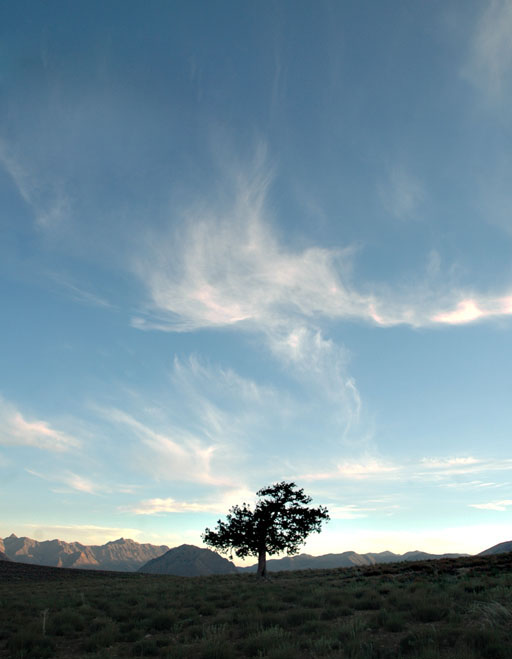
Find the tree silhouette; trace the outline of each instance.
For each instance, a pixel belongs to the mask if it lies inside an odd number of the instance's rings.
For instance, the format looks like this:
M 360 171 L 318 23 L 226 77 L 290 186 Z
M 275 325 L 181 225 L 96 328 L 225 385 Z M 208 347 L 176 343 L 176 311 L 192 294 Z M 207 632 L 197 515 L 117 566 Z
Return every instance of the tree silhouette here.
M 247 503 L 232 507 L 225 521 L 218 520 L 216 530 L 205 529 L 202 538 L 205 544 L 224 553 L 230 553 L 242 558 L 252 555 L 258 557 L 257 576 L 266 577 L 266 556 L 285 551 L 290 555 L 297 553 L 300 546 L 311 532 L 320 532 L 322 522 L 330 519 L 326 507 L 310 508 L 311 497 L 305 494 L 303 489 L 298 489 L 295 483 L 283 481 L 261 489 L 256 493 L 259 498 L 253 511 Z

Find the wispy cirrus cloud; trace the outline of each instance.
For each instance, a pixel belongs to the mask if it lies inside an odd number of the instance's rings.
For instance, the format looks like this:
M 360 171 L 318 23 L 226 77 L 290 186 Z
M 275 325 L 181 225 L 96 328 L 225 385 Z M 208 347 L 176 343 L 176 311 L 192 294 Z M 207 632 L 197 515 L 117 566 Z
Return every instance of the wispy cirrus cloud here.
M 131 485 L 113 485 L 98 481 L 74 472 L 70 470 L 66 470 L 57 472 L 51 471 L 45 473 L 29 468 L 25 468 L 26 472 L 36 477 L 58 486 L 54 491 L 63 492 L 75 492 L 96 495 L 112 494 L 113 492 L 122 493 L 132 493 L 136 491 L 138 487 Z
M 0 444 L 10 446 L 30 446 L 48 451 L 59 452 L 67 451 L 80 445 L 79 440 L 68 434 L 52 427 L 47 421 L 39 420 L 27 420 L 17 408 L 0 396 Z
M 207 207 L 188 213 L 184 225 L 172 234 L 153 238 L 144 257 L 136 259 L 135 270 L 148 288 L 156 316 L 155 320 L 138 317 L 133 320 L 134 325 L 142 329 L 155 327 L 172 331 L 188 331 L 205 327 L 227 327 L 236 325 L 254 329 L 265 329 L 293 325 L 297 318 L 312 318 L 317 314 L 356 316 L 363 315 L 368 304 L 366 299 L 348 288 L 339 273 L 350 270 L 350 250 L 336 250 L 313 247 L 297 253 L 283 247 L 274 235 L 266 217 L 265 200 L 269 177 L 255 175 L 254 180 L 242 183 L 236 192 L 234 203 L 226 208 L 218 208 L 216 213 Z
M 212 473 L 211 462 L 216 447 L 212 444 L 207 444 L 188 431 L 178 427 L 173 427 L 171 431 L 166 432 L 155 430 L 124 411 L 114 408 L 97 408 L 98 412 L 112 424 L 123 426 L 131 431 L 150 452 L 146 455 L 138 453 L 139 459 L 153 475 L 162 478 L 211 484 L 221 484 L 224 482 Z
M 389 169 L 386 180 L 379 183 L 378 190 L 380 196 L 384 207 L 390 215 L 400 220 L 405 221 L 417 218 L 418 211 L 424 201 L 426 195 L 424 186 L 419 179 L 410 172 L 408 168 L 401 166 L 395 166 Z
M 349 356 L 344 347 L 337 345 L 334 341 L 324 338 L 321 332 L 304 326 L 299 326 L 284 334 L 276 332 L 270 333 L 267 337 L 271 351 L 293 374 L 298 380 L 305 381 L 318 392 L 322 392 L 326 402 L 336 405 L 339 426 L 344 428 L 343 434 L 347 435 L 360 419 L 362 404 L 361 398 L 354 378 L 349 375 L 348 368 Z
M 174 359 L 168 374 L 169 388 L 161 398 L 149 405 L 142 399 L 134 399 L 131 414 L 120 409 L 93 406 L 93 410 L 114 427 L 116 434 L 121 426 L 127 439 L 125 456 L 160 480 L 187 481 L 222 489 L 244 488 L 247 484 L 240 474 L 258 486 L 264 474 L 265 479 L 279 478 L 288 471 L 291 459 L 310 465 L 317 461 L 311 455 L 308 442 L 312 431 L 316 432 L 318 445 L 328 451 L 350 443 L 352 430 L 357 423 L 360 403 L 355 386 L 349 381 L 344 391 L 345 374 L 343 360 L 338 364 L 336 346 L 320 342 L 317 346 L 323 354 L 322 358 L 310 354 L 311 364 L 302 362 L 302 358 L 285 366 L 280 388 L 242 376 L 234 371 L 201 359 L 196 355 Z M 319 422 L 316 418 L 318 409 L 324 416 Z M 276 434 L 281 440 L 275 443 Z
M 484 94 L 489 101 L 495 102 L 501 100 L 505 92 L 510 92 L 512 80 L 512 44 L 510 38 L 510 34 L 512 30 L 512 0 L 492 0 L 482 5 L 483 9 L 478 19 L 470 48 L 469 58 L 463 70 L 463 76 L 470 80 L 472 84 Z
M 397 461 L 387 460 L 370 455 L 363 455 L 356 459 L 338 463 L 334 469 L 323 471 L 304 473 L 295 478 L 309 481 L 366 479 L 374 481 L 395 479 L 398 475 L 405 475 L 409 481 L 436 481 L 466 474 L 506 471 L 512 471 L 512 459 L 488 459 L 471 456 L 439 457 L 426 457 L 419 460 Z M 477 480 L 469 482 L 457 483 L 449 482 L 446 486 L 501 487 L 500 483 Z
M 62 484 L 71 490 L 91 494 L 97 494 L 102 491 L 104 487 L 94 482 L 90 479 L 82 476 L 70 471 L 66 471 L 57 475 L 47 474 L 43 474 L 35 470 L 27 468 L 25 471 L 30 474 L 46 481 Z
M 112 308 L 113 306 L 110 302 L 103 297 L 97 294 L 83 288 L 77 285 L 61 274 L 52 273 L 50 277 L 70 298 L 79 303 L 94 306 L 106 308 Z
M 415 275 L 415 283 L 391 288 L 383 284 L 375 285 L 354 281 L 353 266 L 356 251 L 350 246 L 339 248 L 314 246 L 299 248 L 284 244 L 275 231 L 266 201 L 273 172 L 260 160 L 249 175 L 237 177 L 228 201 L 208 200 L 192 209 L 184 210 L 178 227 L 152 234 L 133 259 L 133 270 L 147 289 L 149 300 L 146 312 L 132 317 L 132 325 L 139 329 L 183 332 L 206 328 L 233 328 L 260 332 L 269 337 L 289 335 L 302 326 L 317 332 L 323 320 L 332 319 L 340 320 L 357 319 L 379 326 L 409 325 L 414 327 L 461 324 L 495 317 L 512 315 L 511 295 L 505 285 L 503 294 L 481 294 L 468 290 L 448 277 L 431 278 L 427 271 L 421 280 Z M 421 193 L 409 195 L 416 201 L 403 202 L 403 208 L 419 203 Z
M 21 197 L 31 208 L 35 216 L 37 225 L 43 229 L 48 229 L 56 227 L 70 214 L 70 200 L 62 182 L 54 179 L 49 180 L 44 169 L 33 173 L 27 163 L 27 158 L 22 158 L 0 138 L 0 164 L 13 181 Z
M 394 475 L 403 469 L 402 465 L 386 462 L 376 458 L 368 456 L 363 456 L 359 460 L 347 461 L 340 463 L 333 470 L 329 471 L 302 474 L 296 478 L 307 481 L 337 480 L 342 479 L 356 480 L 369 479 L 375 480 L 389 477 Z
M 512 459 L 492 459 L 476 458 L 472 456 L 460 456 L 462 457 L 444 458 L 423 458 L 417 467 L 417 472 L 419 477 L 442 477 L 472 473 L 478 473 L 507 471 L 512 470 Z

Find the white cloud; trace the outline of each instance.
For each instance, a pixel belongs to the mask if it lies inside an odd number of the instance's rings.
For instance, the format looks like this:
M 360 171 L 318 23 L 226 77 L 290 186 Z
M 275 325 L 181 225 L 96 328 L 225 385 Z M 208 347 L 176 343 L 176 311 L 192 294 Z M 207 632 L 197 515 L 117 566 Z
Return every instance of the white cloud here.
M 476 458 L 472 456 L 464 457 L 442 458 L 423 458 L 416 468 L 416 476 L 420 478 L 429 477 L 440 478 L 454 475 L 472 473 L 480 473 L 512 470 L 512 459 L 490 459 Z
M 402 465 L 391 464 L 369 456 L 363 456 L 360 460 L 346 461 L 337 465 L 336 468 L 330 471 L 301 474 L 297 479 L 312 481 L 350 479 L 360 480 L 365 479 L 370 479 L 373 481 L 384 478 L 385 479 L 395 475 L 404 468 Z
M 469 60 L 463 71 L 463 76 L 470 80 L 472 84 L 484 94 L 487 99 L 494 102 L 503 98 L 504 92 L 510 89 L 512 66 L 512 43 L 510 36 L 512 29 L 512 0 L 491 0 L 490 2 L 482 4 L 484 8 L 478 20 L 473 38 L 471 42 Z
M 421 460 L 421 464 L 426 467 L 434 469 L 450 469 L 454 467 L 464 469 L 469 465 L 475 465 L 480 463 L 481 461 L 471 456 L 467 456 L 465 457 L 439 458 L 424 458 Z
M 295 318 L 314 318 L 317 314 L 340 316 L 368 315 L 366 299 L 348 287 L 351 250 L 336 250 L 313 247 L 296 253 L 280 245 L 265 216 L 264 201 L 267 181 L 257 180 L 238 189 L 232 208 L 190 212 L 185 223 L 175 234 L 154 237 L 145 258 L 138 258 L 136 271 L 148 288 L 156 315 L 154 322 L 140 317 L 133 321 L 138 328 L 165 328 L 171 331 L 187 331 L 203 327 L 228 327 L 236 324 L 256 329 L 286 326 Z
M 139 515 L 154 515 L 164 513 L 190 513 L 201 512 L 225 514 L 232 506 L 244 502 L 250 504 L 255 502 L 255 494 L 246 489 L 236 489 L 227 491 L 223 495 L 210 497 L 207 499 L 191 502 L 183 501 L 179 501 L 172 498 L 156 498 L 144 500 L 129 508 L 130 511 Z
M 27 420 L 16 407 L 0 396 L 0 444 L 10 446 L 32 446 L 43 450 L 59 452 L 68 450 L 79 446 L 79 441 L 70 435 L 51 427 L 48 422 L 40 420 Z
M 460 489 L 469 489 L 492 488 L 494 489 L 503 487 L 509 484 L 507 483 L 483 482 L 479 480 L 472 480 L 474 481 L 452 482 L 443 484 L 443 487 L 449 488 Z
M 501 512 L 507 511 L 508 508 L 512 507 L 512 500 L 503 500 L 494 502 L 475 504 L 469 504 L 469 506 L 474 508 L 486 510 L 499 511 L 503 511 Z
M 377 508 L 371 508 L 361 507 L 356 505 L 352 505 L 338 506 L 334 505 L 328 507 L 329 514 L 331 519 L 351 519 L 362 518 L 367 516 L 368 512 L 375 511 Z
M 353 248 L 297 247 L 284 244 L 274 229 L 266 207 L 266 197 L 271 174 L 261 161 L 252 178 L 239 176 L 230 196 L 231 204 L 211 200 L 182 213 L 181 224 L 168 232 L 154 233 L 143 245 L 133 263 L 134 270 L 145 286 L 150 299 L 147 311 L 132 318 L 132 325 L 138 329 L 172 331 L 189 331 L 210 327 L 235 328 L 261 332 L 272 340 L 275 336 L 288 337 L 303 328 L 316 333 L 323 319 L 359 319 L 382 326 L 405 324 L 415 327 L 467 323 L 480 319 L 512 315 L 512 294 L 505 289 L 503 295 L 479 295 L 454 284 L 449 277 L 441 276 L 438 257 L 436 262 L 437 276 L 432 278 L 432 257 L 422 280 L 399 287 L 380 285 L 355 285 L 352 274 Z M 402 190 L 401 213 L 421 201 L 420 185 L 410 182 L 408 195 Z
M 490 297 L 468 298 L 464 299 L 457 303 L 456 308 L 450 311 L 437 313 L 431 318 L 434 322 L 454 325 L 465 324 L 475 321 L 491 317 L 509 316 L 512 315 L 512 294 L 507 296 L 494 298 Z
M 446 479 L 460 475 L 512 470 L 512 459 L 479 459 L 472 456 L 446 457 L 425 457 L 418 461 L 408 461 L 394 462 L 366 454 L 352 460 L 338 463 L 335 468 L 329 470 L 305 473 L 292 477 L 300 480 L 315 481 L 349 479 L 361 480 L 366 479 L 373 481 L 392 480 L 401 475 L 406 475 L 407 479 L 413 481 L 433 481 Z M 452 482 L 443 485 L 449 487 L 502 487 L 499 483 L 476 480 L 469 482 Z

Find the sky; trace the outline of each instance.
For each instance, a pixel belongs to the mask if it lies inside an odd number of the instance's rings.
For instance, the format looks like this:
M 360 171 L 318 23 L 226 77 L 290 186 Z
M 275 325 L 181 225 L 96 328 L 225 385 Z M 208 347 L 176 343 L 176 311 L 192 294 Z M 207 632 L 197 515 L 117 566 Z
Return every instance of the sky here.
M 100 544 L 121 537 L 157 544 L 201 544 L 200 535 L 235 504 L 254 501 L 256 490 L 280 480 L 293 481 L 330 511 L 331 521 L 304 545 L 307 553 L 388 551 L 476 552 L 511 538 L 512 484 L 512 111 L 512 0 L 407 2 L 268 0 L 258 2 L 185 0 L 45 2 L 3 2 L 0 40 L 0 534 Z

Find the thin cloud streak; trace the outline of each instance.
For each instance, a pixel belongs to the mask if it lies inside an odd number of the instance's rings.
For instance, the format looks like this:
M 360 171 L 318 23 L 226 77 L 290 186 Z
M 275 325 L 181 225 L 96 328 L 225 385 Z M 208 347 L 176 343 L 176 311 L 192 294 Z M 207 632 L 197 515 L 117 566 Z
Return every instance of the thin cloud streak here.
M 52 428 L 48 422 L 41 420 L 28 421 L 16 407 L 0 396 L 0 445 L 11 446 L 29 446 L 47 451 L 58 452 L 63 452 L 80 446 L 80 442 L 75 438 L 59 430 Z
M 57 473 L 53 472 L 49 472 L 45 474 L 30 468 L 24 470 L 31 475 L 51 483 L 64 485 L 66 489 L 54 489 L 55 492 L 75 492 L 96 495 L 102 495 L 115 493 L 132 494 L 138 489 L 137 486 L 129 485 L 112 485 L 104 483 L 99 483 L 79 474 L 69 470 Z
M 156 431 L 127 413 L 115 408 L 97 408 L 98 412 L 111 423 L 129 428 L 142 444 L 150 450 L 146 454 L 137 449 L 137 461 L 148 469 L 152 475 L 160 478 L 216 485 L 231 485 L 226 479 L 213 475 L 212 460 L 217 447 L 213 444 L 206 445 L 197 437 L 188 431 L 178 428 L 173 428 L 172 435 Z
M 361 480 L 368 479 L 373 481 L 394 479 L 401 474 L 406 474 L 408 480 L 427 481 L 442 479 L 458 475 L 512 470 L 512 459 L 493 460 L 485 459 L 478 459 L 472 456 L 440 458 L 424 458 L 415 462 L 411 461 L 398 463 L 370 456 L 362 456 L 361 458 L 338 464 L 334 470 L 305 473 L 292 477 L 308 481 L 314 481 L 352 479 Z M 500 486 L 496 483 L 483 482 L 480 486 Z M 481 482 L 473 480 L 472 485 Z M 463 484 L 450 484 L 455 487 Z
M 512 69 L 512 44 L 510 37 L 512 29 L 512 0 L 492 0 L 484 5 L 485 7 L 476 25 L 475 33 L 470 45 L 469 59 L 461 74 L 481 91 L 490 102 L 500 101 L 510 86 L 510 76 Z
M 84 477 L 70 471 L 54 476 L 48 474 L 46 475 L 32 469 L 27 468 L 25 471 L 30 474 L 46 481 L 62 483 L 72 490 L 82 493 L 93 494 L 97 494 L 103 490 L 103 486 L 101 486 Z
M 70 201 L 62 187 L 55 182 L 49 183 L 44 181 L 45 173 L 39 171 L 37 176 L 33 175 L 23 163 L 23 159 L 18 158 L 2 139 L 0 139 L 0 164 L 12 180 L 22 198 L 32 210 L 35 216 L 37 225 L 43 229 L 49 229 L 57 227 L 70 214 Z
M 469 504 L 470 507 L 478 509 L 496 511 L 504 512 L 508 510 L 508 508 L 512 507 L 512 500 L 502 500 L 493 502 L 477 504 Z
M 144 500 L 133 506 L 126 509 L 138 515 L 156 515 L 164 513 L 212 513 L 225 514 L 228 509 L 237 504 L 244 502 L 251 504 L 255 501 L 255 494 L 247 489 L 243 488 L 228 491 L 219 497 L 209 497 L 208 500 L 195 501 L 191 502 L 185 501 L 181 501 L 171 498 L 156 498 Z
M 104 298 L 96 294 L 82 288 L 74 284 L 62 275 L 53 274 L 49 276 L 75 301 L 90 306 L 106 308 L 113 308 L 112 304 Z

